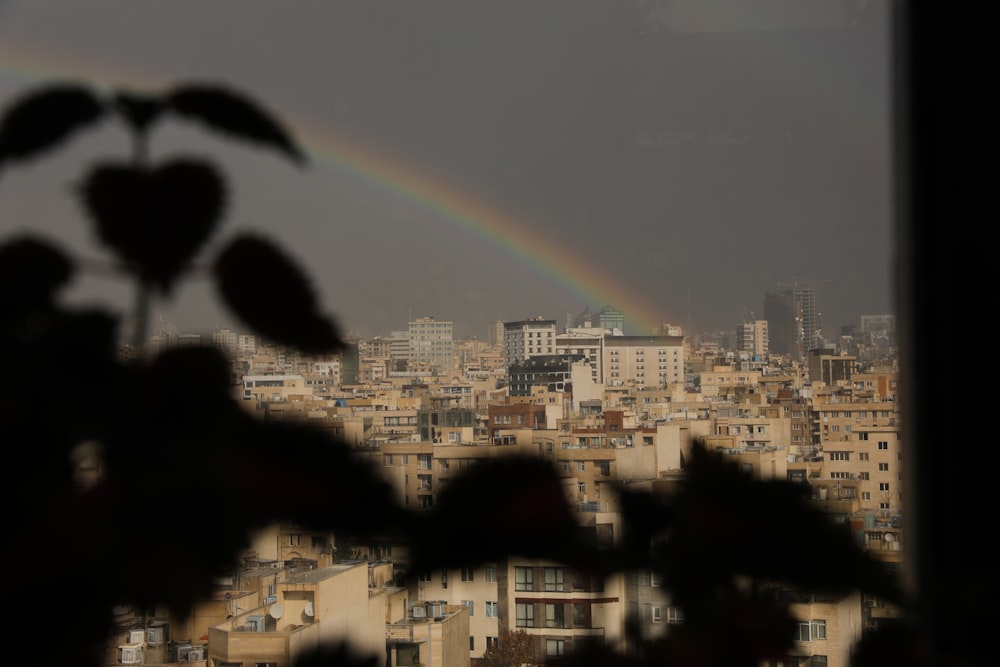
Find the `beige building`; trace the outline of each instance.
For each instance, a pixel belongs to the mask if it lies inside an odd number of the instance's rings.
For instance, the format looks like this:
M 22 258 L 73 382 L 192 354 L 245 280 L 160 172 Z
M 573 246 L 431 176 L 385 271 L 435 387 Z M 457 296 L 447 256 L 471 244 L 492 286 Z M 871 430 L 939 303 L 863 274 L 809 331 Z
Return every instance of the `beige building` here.
M 455 368 L 455 361 L 453 343 L 453 323 L 449 321 L 439 321 L 432 317 L 426 317 L 410 321 L 408 330 L 409 346 L 408 366 L 409 370 L 441 370 L 446 371 Z
M 790 612 L 798 621 L 794 644 L 789 656 L 800 664 L 806 660 L 809 665 L 826 665 L 830 667 L 850 667 L 852 650 L 861 637 L 864 627 L 860 593 L 840 596 L 790 594 Z
M 294 574 L 278 585 L 274 602 L 248 609 L 238 608 L 230 619 L 208 629 L 209 663 L 215 667 L 243 664 L 268 664 L 277 667 L 289 667 L 298 658 L 318 649 L 321 645 L 349 639 L 354 649 L 365 655 L 384 656 L 386 643 L 385 617 L 387 600 L 383 595 L 369 596 L 369 569 L 366 563 L 334 565 Z
M 522 558 L 511 558 L 500 566 L 498 573 L 499 618 L 501 626 L 526 632 L 534 639 L 536 655 L 551 659 L 576 651 L 583 651 L 589 642 L 603 643 L 615 650 L 622 651 L 626 647 L 624 634 L 626 607 L 624 596 L 624 575 L 617 574 L 605 580 L 586 576 L 558 563 Z
M 519 363 L 536 356 L 549 355 L 555 354 L 556 336 L 556 321 L 539 317 L 532 319 L 514 322 L 505 322 L 504 327 L 504 350 L 507 366 Z
M 605 384 L 609 386 L 662 387 L 684 382 L 684 365 L 683 338 L 679 336 L 611 336 L 605 338 L 602 362 Z
M 386 667 L 424 666 L 429 667 L 468 667 L 470 663 L 470 634 L 467 608 L 463 605 L 450 605 L 440 601 L 421 602 L 413 603 L 408 618 L 389 624 L 386 629 Z

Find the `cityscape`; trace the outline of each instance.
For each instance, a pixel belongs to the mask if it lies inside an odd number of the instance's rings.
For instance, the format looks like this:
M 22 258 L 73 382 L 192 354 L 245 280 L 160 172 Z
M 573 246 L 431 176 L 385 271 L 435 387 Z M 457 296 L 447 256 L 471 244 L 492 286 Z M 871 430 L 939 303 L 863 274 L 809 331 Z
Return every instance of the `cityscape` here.
M 626 335 L 620 312 L 610 305 L 561 319 L 536 316 L 494 323 L 480 340 L 454 340 L 451 322 L 427 316 L 413 318 L 404 329 L 368 339 L 349 339 L 339 354 L 308 356 L 229 328 L 203 334 L 157 333 L 141 351 L 122 347 L 122 355 L 142 355 L 190 345 L 217 345 L 231 358 L 232 397 L 249 413 L 267 422 L 305 421 L 336 437 L 379 471 L 407 510 L 431 510 L 448 483 L 482 461 L 517 453 L 542 457 L 558 470 L 568 507 L 600 540 L 620 540 L 619 484 L 666 495 L 683 476 L 696 441 L 755 480 L 788 480 L 807 485 L 813 502 L 861 548 L 893 572 L 903 567 L 902 439 L 897 401 L 896 326 L 893 314 L 864 314 L 858 323 L 828 336 L 817 319 L 817 293 L 809 286 L 766 293 L 762 318 L 739 323 L 730 334 L 695 337 L 666 322 L 656 335 Z M 339 540 L 337 535 L 282 521 L 258 533 L 243 558 L 188 618 L 124 605 L 116 610 L 116 634 L 108 638 L 106 664 L 288 665 L 319 641 L 348 638 L 357 649 L 390 667 L 481 665 L 510 633 L 524 633 L 538 663 L 570 654 L 597 642 L 627 653 L 632 622 L 643 639 L 663 638 L 686 619 L 654 570 L 629 571 L 600 582 L 558 562 L 516 556 L 475 566 L 440 569 L 407 584 L 407 545 L 376 541 Z M 793 650 L 783 664 L 847 665 L 861 637 L 894 621 L 900 612 L 889 602 L 861 592 L 833 596 L 797 590 L 789 605 L 799 622 Z M 82 461 L 77 473 L 84 481 L 101 478 L 101 462 L 96 458 Z
M 915 491 L 960 478 L 936 452 L 947 437 L 912 420 L 939 412 L 937 390 L 960 380 L 914 382 L 915 350 L 928 370 L 958 374 L 931 357 L 908 288 L 926 308 L 952 268 L 932 240 L 930 257 L 910 258 L 904 231 L 907 167 L 899 158 L 898 17 L 891 2 L 733 3 L 574 0 L 562 3 L 340 2 L 293 10 L 257 0 L 135 9 L 117 0 L 88 3 L 5 3 L 0 28 L 0 98 L 10 101 L 0 121 L 1 218 L 11 238 L 0 245 L 0 336 L 14 371 L 0 410 L 19 473 L 5 488 L 13 547 L 5 551 L 16 618 L 27 622 L 14 662 L 221 667 L 504 667 L 689 664 L 764 667 L 894 664 L 934 632 L 947 650 L 969 615 L 953 613 L 972 587 L 937 576 L 946 561 L 975 583 L 947 537 L 969 513 Z M 951 97 L 929 87 L 921 107 Z M 943 521 L 929 531 L 927 503 Z

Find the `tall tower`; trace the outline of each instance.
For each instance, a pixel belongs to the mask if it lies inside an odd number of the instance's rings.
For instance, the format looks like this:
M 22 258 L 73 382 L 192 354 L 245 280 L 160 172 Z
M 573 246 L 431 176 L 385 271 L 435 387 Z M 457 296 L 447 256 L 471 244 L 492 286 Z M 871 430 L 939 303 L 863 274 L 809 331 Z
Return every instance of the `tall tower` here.
M 768 324 L 769 344 L 771 353 L 790 355 L 795 360 L 804 360 L 809 350 L 814 349 L 820 343 L 821 329 L 816 304 L 816 296 L 814 288 L 795 287 L 781 292 L 766 294 L 764 304 L 764 317 Z

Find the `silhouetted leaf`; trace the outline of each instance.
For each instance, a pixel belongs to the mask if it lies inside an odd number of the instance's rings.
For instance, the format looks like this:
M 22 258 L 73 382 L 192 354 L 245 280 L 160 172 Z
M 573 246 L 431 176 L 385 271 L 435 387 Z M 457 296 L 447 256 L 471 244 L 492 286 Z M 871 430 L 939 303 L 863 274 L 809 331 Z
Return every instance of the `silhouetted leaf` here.
M 100 240 L 114 250 L 125 263 L 126 267 L 144 282 L 167 292 L 217 227 L 223 212 L 226 197 L 225 186 L 221 176 L 208 164 L 192 160 L 178 160 L 152 170 L 117 164 L 100 165 L 93 169 L 84 183 L 81 193 L 87 211 L 95 221 Z
M 7 108 L 0 123 L 0 164 L 31 158 L 57 146 L 78 130 L 99 120 L 105 111 L 102 102 L 88 89 L 80 85 L 64 84 L 49 86 L 23 96 Z
M 63 252 L 47 241 L 29 236 L 21 236 L 0 245 L 0 322 L 13 312 L 49 304 L 55 291 L 69 282 L 74 267 L 70 260 Z
M 239 450 L 228 460 L 230 484 L 237 498 L 258 493 L 263 489 L 282 489 L 282 493 L 272 496 L 255 517 L 262 525 L 277 520 L 287 520 L 311 529 L 337 532 L 344 536 L 363 536 L 396 534 L 404 522 L 404 514 L 392 488 L 378 472 L 367 458 L 361 458 L 344 442 L 311 425 L 292 422 L 247 422 L 239 437 Z
M 158 97 L 124 92 L 118 92 L 113 97 L 113 103 L 120 114 L 134 129 L 140 132 L 146 131 L 153 122 L 165 111 L 166 107 L 164 100 Z
M 292 663 L 292 667 L 379 667 L 386 662 L 385 654 L 377 655 L 370 655 L 362 654 L 359 650 L 344 642 L 330 642 L 314 649 L 303 653 Z
M 318 313 L 315 295 L 307 278 L 297 265 L 274 244 L 257 236 L 241 235 L 229 243 L 215 261 L 213 269 L 222 298 L 244 322 L 258 333 L 280 344 L 290 345 L 308 353 L 330 353 L 338 351 L 342 346 L 340 335 L 332 321 Z
M 182 116 L 199 121 L 215 130 L 232 137 L 268 146 L 281 152 L 297 163 L 303 163 L 305 158 L 290 135 L 273 116 L 245 95 L 218 86 L 198 85 L 186 85 L 177 88 L 166 96 L 165 101 L 169 108 Z
M 800 591 L 835 594 L 863 591 L 894 601 L 903 600 L 899 586 L 882 564 L 873 559 L 852 541 L 847 531 L 833 524 L 829 517 L 813 506 L 801 485 L 781 480 L 756 480 L 740 471 L 735 464 L 699 445 L 693 448 L 691 459 L 679 492 L 671 500 L 676 518 L 666 540 L 653 549 L 654 564 L 664 572 L 678 599 L 692 607 L 705 603 L 720 586 L 731 586 L 738 576 L 752 577 L 760 581 L 779 582 Z M 789 552 L 809 553 L 811 558 L 799 560 L 785 558 Z
M 533 456 L 510 455 L 483 461 L 454 478 L 439 494 L 436 507 L 418 514 L 410 525 L 411 537 L 410 561 L 412 572 L 417 573 L 440 567 L 455 567 L 499 560 L 511 554 L 555 560 L 588 572 L 601 571 L 600 557 L 593 543 L 585 539 L 583 530 L 571 510 L 562 481 L 550 462 Z

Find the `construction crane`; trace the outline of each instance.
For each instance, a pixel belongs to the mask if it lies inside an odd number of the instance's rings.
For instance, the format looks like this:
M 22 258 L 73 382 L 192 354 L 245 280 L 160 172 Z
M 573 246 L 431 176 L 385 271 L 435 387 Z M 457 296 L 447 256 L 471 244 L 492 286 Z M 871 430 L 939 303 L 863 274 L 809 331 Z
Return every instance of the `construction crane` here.
M 793 275 L 791 282 L 779 281 L 776 283 L 778 287 L 789 288 L 796 288 L 832 282 L 828 279 L 808 280 L 799 280 Z

